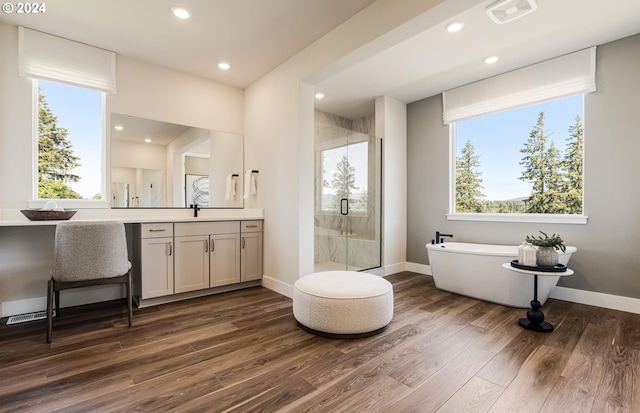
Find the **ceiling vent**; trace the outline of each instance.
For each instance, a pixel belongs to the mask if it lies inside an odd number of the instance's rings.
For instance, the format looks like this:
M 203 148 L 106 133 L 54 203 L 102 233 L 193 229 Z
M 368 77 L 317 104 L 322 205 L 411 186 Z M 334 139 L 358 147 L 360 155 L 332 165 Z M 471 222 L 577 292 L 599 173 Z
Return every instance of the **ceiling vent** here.
M 493 3 L 486 8 L 486 12 L 493 21 L 498 24 L 503 24 L 519 18 L 537 9 L 537 6 L 534 0 L 500 0 L 494 3 Z

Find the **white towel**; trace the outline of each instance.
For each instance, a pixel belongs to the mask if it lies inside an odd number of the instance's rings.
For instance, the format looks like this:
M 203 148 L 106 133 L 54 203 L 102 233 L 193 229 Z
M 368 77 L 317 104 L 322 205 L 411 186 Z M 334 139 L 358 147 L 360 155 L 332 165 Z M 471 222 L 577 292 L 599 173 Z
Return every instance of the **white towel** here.
M 244 199 L 249 199 L 249 197 L 251 193 L 252 170 L 247 170 L 245 171 L 244 182 Z
M 230 200 L 234 198 L 235 198 L 236 193 L 235 188 L 235 181 L 233 175 L 234 174 L 228 174 L 226 179 L 226 183 L 225 200 Z
M 256 172 L 252 172 L 251 177 L 250 184 L 251 182 L 251 194 L 256 195 L 257 193 L 257 174 Z
M 46 211 L 63 210 L 65 209 L 60 208 L 55 201 L 47 201 L 43 207 L 39 210 Z

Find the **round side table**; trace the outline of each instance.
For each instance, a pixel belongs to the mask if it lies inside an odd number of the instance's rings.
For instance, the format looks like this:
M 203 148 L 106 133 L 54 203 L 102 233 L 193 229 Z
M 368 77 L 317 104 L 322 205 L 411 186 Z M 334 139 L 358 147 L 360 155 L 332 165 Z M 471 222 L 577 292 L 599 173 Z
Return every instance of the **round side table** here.
M 511 263 L 505 263 L 501 266 L 511 271 L 533 275 L 534 277 L 534 290 L 533 299 L 531 302 L 531 308 L 527 312 L 527 317 L 519 319 L 518 324 L 522 327 L 529 330 L 537 332 L 544 332 L 548 333 L 553 331 L 553 326 L 549 323 L 544 321 L 544 314 L 540 309 L 541 305 L 538 299 L 538 276 L 569 276 L 574 274 L 574 271 L 568 268 L 562 272 L 553 272 L 537 270 L 533 267 L 530 269 L 522 269 L 511 266 Z

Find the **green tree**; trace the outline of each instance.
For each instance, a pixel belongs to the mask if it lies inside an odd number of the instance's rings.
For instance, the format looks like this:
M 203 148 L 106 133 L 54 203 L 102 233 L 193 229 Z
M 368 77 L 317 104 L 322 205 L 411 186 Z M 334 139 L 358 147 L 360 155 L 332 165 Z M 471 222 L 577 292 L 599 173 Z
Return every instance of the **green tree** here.
M 475 149 L 471 141 L 467 140 L 464 147 L 462 148 L 460 157 L 456 161 L 456 212 L 483 212 L 483 203 L 481 198 L 484 198 L 481 173 L 478 169 L 480 165 L 479 156 L 475 154 Z
M 80 165 L 78 157 L 74 156 L 71 142 L 67 138 L 68 130 L 57 126 L 57 117 L 53 114 L 46 101 L 46 97 L 39 91 L 38 124 L 38 198 L 52 198 L 56 199 L 71 198 L 78 199 L 82 196 L 66 185 L 70 182 L 78 182 L 80 177 L 72 173 L 72 170 Z
M 561 213 L 565 211 L 563 191 L 563 177 L 561 173 L 561 163 L 559 151 L 551 142 L 548 146 L 549 139 L 548 132 L 544 126 L 545 115 L 543 110 L 539 115 L 537 122 L 520 152 L 525 155 L 520 162 L 524 168 L 519 179 L 532 183 L 531 196 L 525 200 L 526 213 Z
M 582 214 L 583 172 L 583 131 L 582 122 L 580 116 L 576 116 L 574 124 L 569 127 L 569 135 L 562 165 L 565 176 L 563 192 L 565 195 L 565 201 L 567 208 L 567 213 L 574 214 Z
M 544 212 L 544 202 L 543 195 L 546 189 L 544 175 L 544 164 L 547 136 L 544 127 L 544 112 L 540 112 L 538 120 L 535 127 L 530 133 L 528 140 L 520 151 L 526 156 L 519 162 L 524 168 L 519 179 L 525 181 L 532 183 L 532 192 L 530 197 L 525 201 L 527 206 L 526 212 L 531 213 L 540 213 Z
M 545 209 L 545 213 L 567 213 L 566 200 L 566 196 L 564 192 L 564 181 L 562 171 L 562 163 L 559 150 L 552 141 L 549 147 L 546 151 L 544 170 L 545 170 L 546 190 L 543 197 Z
M 351 166 L 346 155 L 337 163 L 336 168 L 333 172 L 333 177 L 329 186 L 335 191 L 333 202 L 333 208 L 340 209 L 340 203 L 343 198 L 351 199 L 351 195 L 359 189 L 355 185 L 355 167 Z

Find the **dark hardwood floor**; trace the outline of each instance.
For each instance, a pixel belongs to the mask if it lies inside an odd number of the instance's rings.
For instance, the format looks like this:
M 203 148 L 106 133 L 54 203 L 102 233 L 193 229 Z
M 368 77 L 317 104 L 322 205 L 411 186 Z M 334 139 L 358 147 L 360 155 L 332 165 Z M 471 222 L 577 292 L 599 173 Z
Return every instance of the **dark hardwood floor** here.
M 290 299 L 259 287 L 134 311 L 134 327 L 127 328 L 126 309 L 119 301 L 63 310 L 62 318 L 54 327 L 52 344 L 45 344 L 45 320 L 7 326 L 4 318 L 0 327 L 0 412 L 356 412 L 480 412 L 503 413 L 521 412 L 640 413 L 640 315 L 599 308 L 550 299 L 543 308 L 547 320 L 556 327 L 552 334 L 535 333 L 518 327 L 517 321 L 526 312 L 436 290 L 431 277 L 405 272 L 386 277 L 394 284 L 395 312 L 390 328 L 378 335 L 364 339 L 342 340 L 317 337 L 296 328 Z

